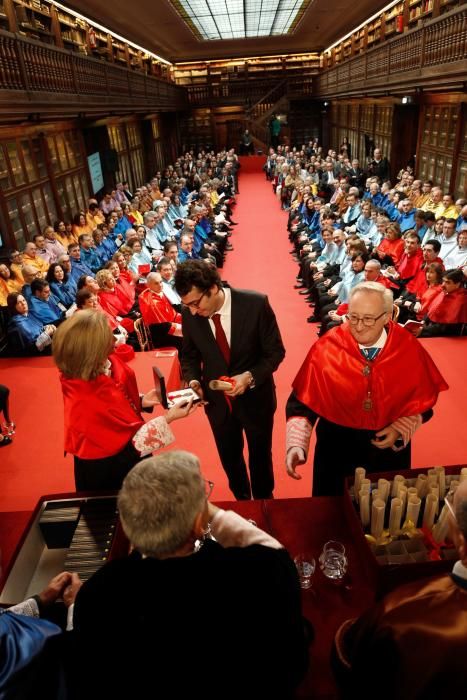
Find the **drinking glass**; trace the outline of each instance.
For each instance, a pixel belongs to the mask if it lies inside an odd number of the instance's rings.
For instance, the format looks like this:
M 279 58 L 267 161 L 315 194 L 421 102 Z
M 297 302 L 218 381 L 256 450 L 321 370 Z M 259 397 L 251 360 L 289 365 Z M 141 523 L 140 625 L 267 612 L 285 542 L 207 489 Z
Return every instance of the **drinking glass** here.
M 341 582 L 344 577 L 347 570 L 348 562 L 345 553 L 345 548 L 343 544 L 339 542 L 331 540 L 325 544 L 319 559 L 321 569 L 325 577 L 335 582 Z
M 300 587 L 305 590 L 311 588 L 312 582 L 312 578 L 314 574 L 316 566 L 315 559 L 309 555 L 300 553 L 295 557 L 294 561 L 299 577 L 300 583 Z

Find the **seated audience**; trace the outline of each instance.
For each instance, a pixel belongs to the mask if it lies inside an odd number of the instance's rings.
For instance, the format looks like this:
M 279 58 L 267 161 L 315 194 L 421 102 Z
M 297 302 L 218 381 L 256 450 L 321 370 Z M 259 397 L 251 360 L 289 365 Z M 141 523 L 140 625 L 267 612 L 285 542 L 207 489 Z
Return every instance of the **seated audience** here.
M 125 479 L 118 501 L 121 523 L 134 551 L 129 556 L 106 564 L 79 589 L 74 606 L 70 682 L 77 699 L 146 697 L 148 686 L 174 698 L 195 697 L 206 692 L 206 676 L 199 671 L 206 666 L 206 649 L 209 649 L 209 684 L 221 690 L 222 698 L 291 698 L 307 667 L 307 647 L 300 607 L 300 592 L 294 564 L 281 544 L 268 534 L 235 513 L 219 509 L 208 501 L 213 484 L 203 478 L 197 457 L 187 452 L 167 452 L 138 464 Z M 213 643 L 213 627 L 206 624 L 206 610 L 215 610 L 223 629 L 221 643 Z M 144 608 L 144 615 L 137 615 L 131 606 L 121 606 L 122 599 L 135 600 Z M 113 668 L 114 673 L 102 674 L 102 668 Z M 157 679 L 154 675 L 154 659 L 157 659 Z
M 73 304 L 75 300 L 76 289 L 71 285 L 68 284 L 68 275 L 64 270 L 61 264 L 57 263 L 51 264 L 47 273 L 46 279 L 49 283 L 53 298 L 56 303 L 60 302 L 66 309 L 70 308 Z
M 20 292 L 23 286 L 23 282 L 18 279 L 15 274 L 6 264 L 0 264 L 0 306 L 6 306 L 8 294 L 15 292 Z
M 465 288 L 465 278 L 462 270 L 452 270 L 444 273 L 442 282 L 441 289 L 428 308 L 427 314 L 423 320 L 423 326 L 414 333 L 420 337 L 427 337 L 461 335 L 466 334 L 467 314 L 467 292 Z

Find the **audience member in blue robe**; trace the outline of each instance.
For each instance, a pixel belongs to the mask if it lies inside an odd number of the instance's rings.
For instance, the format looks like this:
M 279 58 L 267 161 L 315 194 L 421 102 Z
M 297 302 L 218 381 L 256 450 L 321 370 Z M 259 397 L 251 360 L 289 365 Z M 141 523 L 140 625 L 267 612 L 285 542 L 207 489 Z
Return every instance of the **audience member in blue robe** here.
M 402 201 L 402 211 L 399 216 L 397 220 L 400 226 L 401 232 L 404 233 L 415 228 L 415 219 L 416 209 L 413 208 L 410 200 L 406 199 Z
M 70 276 L 76 285 L 78 281 L 82 275 L 86 275 L 93 276 L 93 272 L 90 268 L 85 262 L 81 260 L 81 250 L 79 245 L 75 244 L 74 246 L 70 246 L 69 253 L 71 265 L 71 269 Z
M 64 271 L 62 266 L 58 263 L 53 263 L 49 268 L 46 279 L 49 282 L 53 300 L 57 303 L 59 302 L 68 309 L 74 302 L 75 298 L 75 293 L 72 287 L 68 285 L 68 276 Z
M 45 325 L 31 314 L 29 314 L 29 306 L 24 296 L 20 293 L 13 293 L 8 295 L 7 300 L 7 305 L 11 318 L 8 325 L 8 341 L 10 352 L 16 355 L 35 355 L 39 353 L 50 354 L 50 348 L 52 341 L 52 337 L 56 329 L 55 325 L 51 324 Z
M 81 261 L 91 269 L 95 273 L 103 266 L 104 262 L 99 256 L 94 247 L 92 236 L 88 234 L 81 234 L 79 237 L 80 253 Z
M 48 280 L 37 279 L 32 282 L 31 286 L 32 296 L 29 305 L 31 314 L 40 321 L 43 325 L 52 324 L 57 325 L 64 317 L 63 311 L 52 298 L 50 286 Z

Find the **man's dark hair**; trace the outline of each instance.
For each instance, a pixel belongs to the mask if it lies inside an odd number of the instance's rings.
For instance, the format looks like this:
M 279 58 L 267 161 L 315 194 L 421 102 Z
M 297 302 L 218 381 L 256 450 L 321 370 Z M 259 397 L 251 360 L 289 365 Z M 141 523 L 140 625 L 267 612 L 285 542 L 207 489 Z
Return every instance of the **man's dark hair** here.
M 42 291 L 47 287 L 49 287 L 49 280 L 39 279 L 35 278 L 31 283 L 31 291 L 34 296 L 38 291 Z
M 191 260 L 182 263 L 178 265 L 175 275 L 175 286 L 176 290 L 181 297 L 185 296 L 191 291 L 192 287 L 197 287 L 200 291 L 207 292 L 214 284 L 220 288 L 223 286 L 219 275 L 217 269 L 207 264 L 203 261 Z
M 156 268 L 159 272 L 163 266 L 168 264 L 171 265 L 171 261 L 170 259 L 166 257 L 162 257 L 158 262 Z
M 425 213 L 425 221 L 435 221 L 436 219 L 435 215 L 432 211 L 428 211 L 426 212 Z
M 172 240 L 173 241 L 168 241 L 165 241 L 163 248 L 164 252 L 167 253 L 173 245 L 177 246 L 176 242 Z
M 462 283 L 464 279 L 463 271 L 460 269 L 454 269 L 448 271 L 443 274 L 443 278 L 453 282 L 456 283 Z
M 441 244 L 438 240 L 434 239 L 428 239 L 430 240 L 426 241 L 424 245 L 431 245 L 433 248 L 434 252 L 439 253 L 441 249 Z

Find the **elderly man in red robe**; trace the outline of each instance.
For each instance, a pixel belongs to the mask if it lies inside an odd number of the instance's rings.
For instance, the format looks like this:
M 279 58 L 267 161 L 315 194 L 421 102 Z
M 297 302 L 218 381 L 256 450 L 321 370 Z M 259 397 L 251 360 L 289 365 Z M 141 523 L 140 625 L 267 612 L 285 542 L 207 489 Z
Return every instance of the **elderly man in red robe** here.
M 144 322 L 149 328 L 155 347 L 163 347 L 172 346 L 181 349 L 181 317 L 180 313 L 176 312 L 163 292 L 161 273 L 153 272 L 147 276 L 147 288 L 139 295 L 139 306 Z
M 417 428 L 431 417 L 439 392 L 449 388 L 428 354 L 417 340 L 403 328 L 391 321 L 393 298 L 390 290 L 375 282 L 363 282 L 351 289 L 347 321 L 329 332 L 313 345 L 293 383 L 293 391 L 287 403 L 287 472 L 292 478 L 301 479 L 296 468 L 306 462 L 313 425 L 317 422 L 317 441 L 314 458 L 313 477 L 313 496 L 342 494 L 345 477 L 351 474 L 357 466 L 365 467 L 369 473 L 410 468 L 410 440 Z

